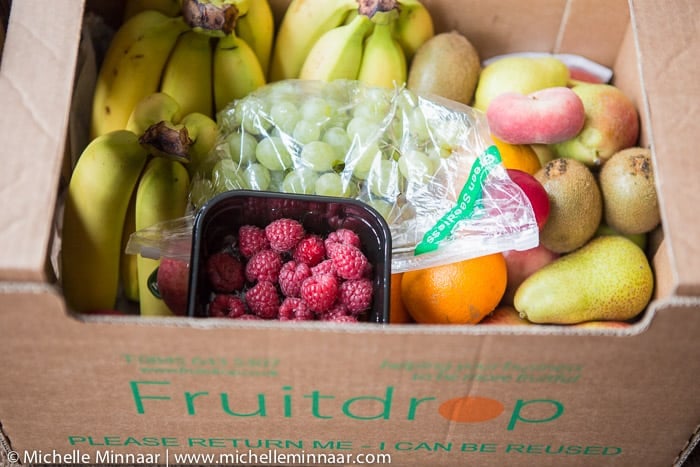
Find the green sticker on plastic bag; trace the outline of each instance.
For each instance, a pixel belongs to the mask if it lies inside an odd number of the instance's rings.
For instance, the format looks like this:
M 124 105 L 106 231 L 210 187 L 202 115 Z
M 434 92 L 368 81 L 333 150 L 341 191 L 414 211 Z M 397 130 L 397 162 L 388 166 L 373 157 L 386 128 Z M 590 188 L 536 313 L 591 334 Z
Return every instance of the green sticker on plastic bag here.
M 419 255 L 436 250 L 440 242 L 451 235 L 458 222 L 472 217 L 477 201 L 481 199 L 484 180 L 493 168 L 502 162 L 498 149 L 493 145 L 486 149 L 483 155 L 476 160 L 471 169 L 469 176 L 462 189 L 454 207 L 447 212 L 432 228 L 425 233 L 421 242 L 416 246 L 414 254 Z

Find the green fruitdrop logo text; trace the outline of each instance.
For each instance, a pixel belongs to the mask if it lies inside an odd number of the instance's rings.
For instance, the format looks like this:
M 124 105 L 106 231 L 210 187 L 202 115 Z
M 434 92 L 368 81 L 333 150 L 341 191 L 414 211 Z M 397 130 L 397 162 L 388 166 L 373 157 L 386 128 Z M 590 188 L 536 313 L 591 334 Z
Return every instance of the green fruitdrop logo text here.
M 406 400 L 395 398 L 395 388 L 388 385 L 381 395 L 361 395 L 344 399 L 316 389 L 300 395 L 295 394 L 292 386 L 282 386 L 279 394 L 260 393 L 240 399 L 233 393 L 211 393 L 207 391 L 185 391 L 180 394 L 169 392 L 170 382 L 166 380 L 137 380 L 129 382 L 136 413 L 143 415 L 156 410 L 161 414 L 165 403 L 179 411 L 184 410 L 187 415 L 194 416 L 201 412 L 201 405 L 210 406 L 213 400 L 223 413 L 229 416 L 243 418 L 280 416 L 286 418 L 301 416 L 310 416 L 316 419 L 331 419 L 341 417 L 357 420 L 402 420 L 413 421 L 436 414 L 448 421 L 462 423 L 477 423 L 492 420 L 507 412 L 507 430 L 514 430 L 520 424 L 549 423 L 561 417 L 564 412 L 564 405 L 559 401 L 552 399 L 517 399 L 507 411 L 505 405 L 496 399 L 470 395 L 441 400 L 434 396 L 410 397 Z

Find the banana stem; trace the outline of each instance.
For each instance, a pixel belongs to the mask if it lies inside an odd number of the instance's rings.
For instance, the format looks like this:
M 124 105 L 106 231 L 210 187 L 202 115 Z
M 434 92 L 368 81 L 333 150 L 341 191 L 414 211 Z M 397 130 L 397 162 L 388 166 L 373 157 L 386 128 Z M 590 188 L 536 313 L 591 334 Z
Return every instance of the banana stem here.
M 358 0 L 358 12 L 370 18 L 371 18 L 378 12 L 385 12 L 393 10 L 398 8 L 397 0 Z
M 175 127 L 168 125 L 165 121 L 161 121 L 150 126 L 139 139 L 139 143 L 155 155 L 172 159 L 185 163 L 190 162 L 190 146 L 194 143 L 189 137 L 187 129 L 183 126 Z
M 231 3 L 225 3 L 220 6 L 200 0 L 182 0 L 182 15 L 185 22 L 194 29 L 220 34 L 227 35 L 233 32 L 238 18 L 246 13 L 235 4 Z

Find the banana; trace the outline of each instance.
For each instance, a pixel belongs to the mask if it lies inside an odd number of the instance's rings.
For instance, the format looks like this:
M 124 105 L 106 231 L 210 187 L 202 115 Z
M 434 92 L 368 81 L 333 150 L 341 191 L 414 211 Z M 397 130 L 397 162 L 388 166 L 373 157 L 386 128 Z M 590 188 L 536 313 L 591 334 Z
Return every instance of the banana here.
M 173 97 L 179 104 L 183 115 L 196 112 L 212 115 L 213 103 L 211 82 L 212 78 L 212 68 L 213 54 L 210 36 L 193 31 L 187 31 L 180 36 L 169 60 L 164 70 L 161 84 L 160 91 Z
M 124 22 L 139 13 L 145 10 L 155 10 L 172 17 L 179 15 L 181 10 L 180 0 L 126 0 L 124 8 L 124 15 L 123 20 Z
M 129 203 L 140 174 L 147 162 L 147 151 L 142 147 L 134 133 L 126 130 L 117 130 L 97 137 L 91 141 L 80 156 L 70 179 L 65 201 L 62 232 L 61 269 L 62 286 L 68 307 L 78 312 L 114 308 L 117 296 L 119 283 L 122 232 Z
M 137 103 L 129 117 L 126 125 L 126 129 L 133 132 L 139 137 L 144 134 L 149 127 L 161 121 L 170 121 L 175 122 L 179 121 L 182 113 L 179 103 L 172 97 L 168 94 L 161 92 L 155 92 L 145 97 Z
M 187 130 L 189 138 L 193 141 L 189 149 L 189 162 L 186 167 L 191 178 L 195 176 L 198 172 L 208 173 L 212 168 L 205 165 L 214 158 L 208 157 L 216 142 L 218 135 L 218 128 L 217 124 L 213 119 L 206 115 L 194 112 L 185 116 L 180 122 Z
M 274 30 L 275 26 L 273 12 L 268 0 L 254 0 L 250 5 L 247 13 L 237 19 L 235 30 L 236 35 L 245 41 L 253 50 L 257 56 L 263 70 L 264 75 L 267 76 L 274 37 Z
M 404 85 L 407 78 L 407 63 L 404 50 L 392 34 L 394 25 L 393 20 L 397 13 L 395 9 L 385 13 L 377 13 L 373 16 L 374 28 L 372 32 L 365 41 L 364 50 L 357 79 L 370 86 L 391 88 Z
M 357 78 L 363 53 L 363 44 L 365 37 L 374 25 L 367 16 L 359 14 L 348 24 L 337 27 L 325 33 L 313 46 L 304 62 L 299 74 L 299 79 L 331 81 L 337 79 L 349 79 L 353 80 Z
M 134 302 L 138 302 L 139 298 L 139 292 L 137 270 L 137 255 L 125 254 L 125 250 L 131 235 L 135 230 L 135 189 L 129 203 L 126 214 L 122 233 L 120 267 L 120 279 L 122 288 L 122 292 L 125 298 Z
M 148 162 L 139 182 L 136 192 L 135 209 L 135 227 L 137 231 L 164 221 L 178 218 L 184 216 L 186 212 L 190 180 L 187 171 L 180 162 L 162 157 L 154 157 Z M 149 278 L 159 265 L 160 260 L 151 259 L 138 255 L 137 260 L 137 267 L 140 314 L 144 316 L 171 316 L 172 313 L 162 300 L 151 292 L 149 288 Z
M 233 33 L 219 39 L 214 50 L 213 78 L 215 110 L 215 115 L 232 101 L 243 97 L 266 83 L 265 75 L 258 59 L 251 47 Z
M 397 40 L 401 45 L 405 53 L 406 59 L 409 64 L 418 48 L 425 42 L 435 34 L 434 25 L 431 14 L 424 4 L 419 0 L 399 0 L 399 16 L 397 20 L 394 33 Z
M 189 29 L 180 16 L 173 18 L 154 10 L 146 10 L 133 17 L 120 27 L 110 44 L 99 72 L 94 93 L 90 132 L 91 139 L 114 130 L 124 129 L 133 108 L 142 98 L 158 90 L 163 70 L 180 34 Z
M 358 8 L 358 0 L 292 0 L 287 8 L 278 28 L 271 57 L 268 81 L 299 78 L 299 73 L 306 58 L 313 46 L 323 34 L 343 24 L 347 15 Z

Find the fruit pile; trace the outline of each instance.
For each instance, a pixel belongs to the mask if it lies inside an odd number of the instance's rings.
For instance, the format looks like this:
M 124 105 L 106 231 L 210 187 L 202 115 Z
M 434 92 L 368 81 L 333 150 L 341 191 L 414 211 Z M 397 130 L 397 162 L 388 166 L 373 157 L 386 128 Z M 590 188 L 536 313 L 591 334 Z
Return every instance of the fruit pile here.
M 342 228 L 330 232 L 324 236 L 307 232 L 298 220 L 282 217 L 264 226 L 245 224 L 218 251 L 206 258 L 205 264 L 208 286 L 212 292 L 208 307 L 208 316 L 242 319 L 278 319 L 282 321 L 297 321 L 318 320 L 342 322 L 353 322 L 364 320 L 373 302 L 373 266 L 363 251 L 359 236 L 351 230 Z

